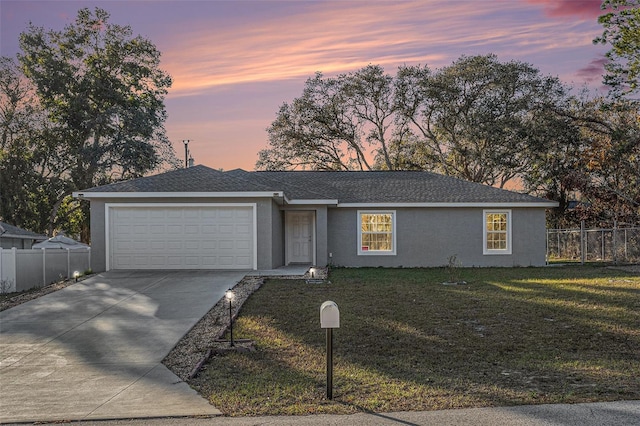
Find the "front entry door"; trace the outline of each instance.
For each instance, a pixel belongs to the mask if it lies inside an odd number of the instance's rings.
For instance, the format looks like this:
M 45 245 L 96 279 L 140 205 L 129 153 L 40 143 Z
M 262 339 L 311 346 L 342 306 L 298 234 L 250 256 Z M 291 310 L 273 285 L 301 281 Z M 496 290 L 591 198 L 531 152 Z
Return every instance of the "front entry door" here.
M 309 264 L 313 263 L 314 231 L 313 221 L 314 215 L 314 211 L 286 211 L 287 242 L 287 264 L 294 263 L 300 263 Z

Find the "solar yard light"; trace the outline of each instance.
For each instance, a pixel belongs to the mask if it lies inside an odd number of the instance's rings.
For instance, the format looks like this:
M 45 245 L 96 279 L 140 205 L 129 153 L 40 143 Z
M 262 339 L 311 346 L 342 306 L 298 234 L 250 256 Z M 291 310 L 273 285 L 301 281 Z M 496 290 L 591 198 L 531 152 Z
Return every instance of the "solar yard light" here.
M 76 283 L 77 281 L 78 283 L 78 279 L 80 275 L 80 272 L 78 271 L 74 271 L 73 273 L 73 277 Z
M 234 347 L 233 334 L 232 310 L 232 302 L 235 296 L 232 290 L 228 289 L 225 293 L 225 297 L 229 302 L 229 308 L 230 330 L 230 347 Z

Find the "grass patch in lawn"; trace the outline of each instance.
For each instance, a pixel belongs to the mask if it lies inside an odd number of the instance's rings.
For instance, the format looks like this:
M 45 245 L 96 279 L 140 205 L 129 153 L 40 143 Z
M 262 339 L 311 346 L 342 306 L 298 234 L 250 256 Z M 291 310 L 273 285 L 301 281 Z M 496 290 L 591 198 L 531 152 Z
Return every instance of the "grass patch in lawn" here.
M 234 327 L 235 337 L 254 339 L 258 351 L 215 357 L 191 384 L 227 415 L 346 413 L 367 410 L 379 412 L 544 403 L 567 403 L 640 398 L 640 277 L 623 271 L 589 267 L 543 268 L 463 269 L 460 276 L 468 285 L 442 286 L 448 275 L 446 269 L 338 269 L 331 272 L 331 284 L 321 285 L 288 280 L 270 280 L 247 301 Z M 325 401 L 325 335 L 319 324 L 319 306 L 326 300 L 335 300 L 341 311 L 341 328 L 334 332 L 334 401 Z

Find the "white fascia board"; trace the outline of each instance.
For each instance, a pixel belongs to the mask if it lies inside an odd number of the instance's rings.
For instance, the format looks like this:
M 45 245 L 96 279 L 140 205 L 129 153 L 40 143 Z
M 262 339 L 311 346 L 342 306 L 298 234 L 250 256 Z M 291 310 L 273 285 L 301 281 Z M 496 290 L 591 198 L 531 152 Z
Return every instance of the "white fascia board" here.
M 294 205 L 338 205 L 338 201 L 336 198 L 335 200 L 329 199 L 307 200 L 288 200 L 287 198 L 287 204 Z
M 283 197 L 283 192 L 279 191 L 267 192 L 85 192 L 79 191 L 71 193 L 74 198 L 87 199 L 110 198 L 136 198 L 140 199 L 157 198 L 262 198 Z
M 558 207 L 559 203 L 551 200 L 546 202 L 518 202 L 510 203 L 506 202 L 492 203 L 488 202 L 458 203 L 437 202 L 431 203 L 339 203 L 336 207 L 343 208 L 549 208 Z

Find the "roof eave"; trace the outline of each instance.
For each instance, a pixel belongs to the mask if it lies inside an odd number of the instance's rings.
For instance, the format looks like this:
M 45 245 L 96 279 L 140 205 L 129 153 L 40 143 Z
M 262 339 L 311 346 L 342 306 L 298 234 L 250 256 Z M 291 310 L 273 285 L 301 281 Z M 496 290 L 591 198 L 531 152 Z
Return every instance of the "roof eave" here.
M 45 236 L 35 235 L 15 234 L 14 234 L 7 232 L 0 234 L 0 237 L 5 238 L 21 239 L 28 240 L 45 240 L 48 238 Z
M 284 198 L 283 191 L 268 191 L 246 192 L 97 192 L 79 191 L 71 193 L 74 198 L 83 199 L 90 199 L 128 198 L 135 199 L 146 198 L 150 199 L 157 198 Z
M 541 201 L 539 202 L 415 202 L 402 202 L 396 203 L 392 202 L 386 203 L 338 203 L 337 207 L 344 208 L 381 208 L 379 207 L 389 208 L 393 207 L 398 208 L 451 208 L 552 208 L 560 206 L 558 202 L 550 201 Z
M 297 199 L 295 200 L 287 199 L 287 204 L 292 205 L 338 205 L 338 199 Z

